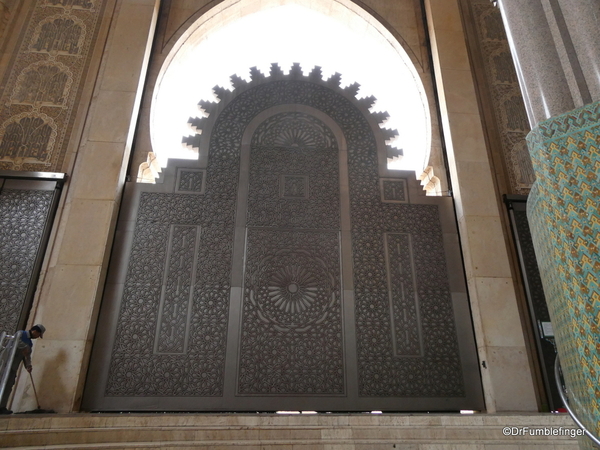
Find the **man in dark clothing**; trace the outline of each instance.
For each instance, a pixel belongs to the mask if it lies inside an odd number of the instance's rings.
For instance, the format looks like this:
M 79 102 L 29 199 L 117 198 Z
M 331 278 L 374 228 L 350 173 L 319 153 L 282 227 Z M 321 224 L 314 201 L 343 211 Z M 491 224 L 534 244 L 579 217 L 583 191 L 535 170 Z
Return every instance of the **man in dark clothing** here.
M 3 396 L 0 400 L 0 414 L 10 414 L 13 412 L 6 408 L 11 391 L 14 384 L 20 363 L 22 360 L 28 372 L 32 372 L 31 355 L 33 344 L 32 339 L 43 338 L 43 335 L 46 330 L 42 324 L 36 324 L 28 331 L 22 331 L 20 338 L 16 344 L 17 346 L 14 358 L 11 365 Z

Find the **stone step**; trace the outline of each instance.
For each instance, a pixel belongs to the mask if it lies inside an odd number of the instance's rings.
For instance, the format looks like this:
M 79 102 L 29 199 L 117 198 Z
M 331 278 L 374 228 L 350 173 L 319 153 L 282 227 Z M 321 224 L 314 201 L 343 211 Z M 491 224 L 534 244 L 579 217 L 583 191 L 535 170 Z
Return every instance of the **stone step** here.
M 453 415 L 433 414 L 181 414 L 74 414 L 70 415 L 17 415 L 0 417 L 0 449 L 162 449 L 301 450 L 371 450 L 429 450 L 458 449 L 473 450 L 574 450 L 578 448 L 577 440 L 569 435 L 577 428 L 567 415 L 547 414 L 514 415 L 498 414 Z M 509 436 L 502 431 L 509 426 Z

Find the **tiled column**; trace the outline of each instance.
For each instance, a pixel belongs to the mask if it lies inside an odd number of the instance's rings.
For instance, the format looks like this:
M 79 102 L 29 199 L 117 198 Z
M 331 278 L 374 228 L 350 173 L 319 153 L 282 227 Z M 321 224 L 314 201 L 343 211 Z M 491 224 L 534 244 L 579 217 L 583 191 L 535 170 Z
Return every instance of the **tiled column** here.
M 448 154 L 450 172 L 456 205 L 479 356 L 487 411 L 537 411 L 532 377 L 519 313 L 506 244 L 501 223 L 499 207 L 481 121 L 457 0 L 426 0 L 428 24 L 430 32 L 438 94 L 441 103 L 442 121 Z
M 537 178 L 528 201 L 528 216 L 546 298 L 555 331 L 558 350 L 569 393 L 569 402 L 586 426 L 599 435 L 600 431 L 600 388 L 598 382 L 600 374 L 600 173 L 600 101 L 540 123 L 527 138 Z
M 600 39 L 597 34 L 600 5 L 597 1 L 553 0 L 499 0 L 505 25 L 511 37 L 513 58 L 521 73 L 520 83 L 526 101 L 532 109 L 532 131 L 527 138 L 537 178 L 528 201 L 528 216 L 538 263 L 572 407 L 588 428 L 600 435 L 600 390 L 598 383 L 600 372 L 600 259 L 599 255 L 600 237 L 600 82 Z M 590 442 L 585 438 L 581 443 L 587 447 Z
M 106 19 L 112 21 L 94 94 L 88 112 L 83 138 L 77 152 L 75 166 L 66 189 L 66 200 L 59 214 L 57 235 L 50 250 L 50 260 L 38 290 L 39 294 L 32 312 L 31 323 L 43 323 L 47 329 L 45 338 L 36 342 L 33 357 L 34 374 L 40 405 L 62 413 L 77 410 L 81 398 L 104 280 L 135 124 L 159 6 L 159 0 L 118 0 L 115 9 L 108 12 Z M 20 379 L 12 406 L 17 411 L 34 409 L 36 405 L 28 378 L 23 374 Z

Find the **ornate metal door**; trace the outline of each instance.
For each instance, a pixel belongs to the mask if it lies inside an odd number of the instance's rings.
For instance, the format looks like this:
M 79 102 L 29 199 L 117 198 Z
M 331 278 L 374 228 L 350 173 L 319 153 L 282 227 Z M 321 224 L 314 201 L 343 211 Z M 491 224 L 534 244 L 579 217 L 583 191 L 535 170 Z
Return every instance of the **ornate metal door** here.
M 88 379 L 83 407 L 89 410 L 174 410 L 243 411 L 304 410 L 334 411 L 483 409 L 480 380 L 451 198 L 425 197 L 413 173 L 387 170 L 386 132 L 378 126 L 383 117 L 367 112 L 373 99 L 355 100 L 353 88 L 339 89 L 339 78 L 324 82 L 317 71 L 305 78 L 297 68 L 288 77 L 275 70 L 268 79 L 256 72 L 250 84 L 238 81 L 234 93 L 221 92 L 221 103 L 201 103 L 210 116 L 191 121 L 202 133 L 184 140 L 199 150 L 197 162 L 171 161 L 160 185 L 128 185 Z
M 41 267 L 65 177 L 63 173 L 36 172 L 0 171 L 0 331 L 5 331 L 11 334 L 24 327 L 31 307 Z

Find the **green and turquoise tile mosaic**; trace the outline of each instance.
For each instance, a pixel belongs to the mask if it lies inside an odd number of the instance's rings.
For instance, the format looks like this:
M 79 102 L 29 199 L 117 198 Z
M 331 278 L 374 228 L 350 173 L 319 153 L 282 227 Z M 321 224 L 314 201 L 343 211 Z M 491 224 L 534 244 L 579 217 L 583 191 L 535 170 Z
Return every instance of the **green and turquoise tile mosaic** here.
M 528 143 L 537 179 L 528 200 L 528 216 L 549 309 L 555 330 L 557 345 L 572 405 L 588 427 L 600 434 L 600 299 L 600 101 L 540 123 L 528 136 Z

